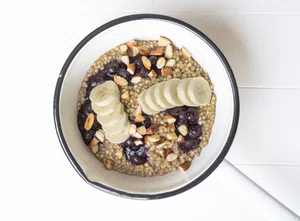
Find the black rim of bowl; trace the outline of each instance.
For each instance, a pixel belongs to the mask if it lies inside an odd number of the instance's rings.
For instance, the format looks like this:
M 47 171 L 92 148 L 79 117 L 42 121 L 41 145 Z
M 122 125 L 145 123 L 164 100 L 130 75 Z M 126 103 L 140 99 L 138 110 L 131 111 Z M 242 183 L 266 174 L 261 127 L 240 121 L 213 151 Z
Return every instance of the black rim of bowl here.
M 188 190 L 201 182 L 209 176 L 218 166 L 222 162 L 230 148 L 236 133 L 239 117 L 239 98 L 237 84 L 232 70 L 227 60 L 220 50 L 209 38 L 196 28 L 180 20 L 168 16 L 153 14 L 136 14 L 118 18 L 107 23 L 97 28 L 83 39 L 70 54 L 63 66 L 57 81 L 54 96 L 54 104 L 53 108 L 54 114 L 54 121 L 57 134 L 59 140 L 63 150 L 76 171 L 84 180 L 92 186 L 105 192 L 122 197 L 138 199 L 159 199 L 173 196 Z M 59 110 L 59 103 L 62 84 L 66 73 L 72 61 L 81 48 L 94 37 L 103 31 L 113 26 L 126 22 L 137 20 L 141 20 L 144 19 L 150 19 L 161 20 L 177 24 L 187 29 L 192 32 L 204 41 L 216 54 L 222 62 L 227 72 L 231 84 L 234 102 L 233 117 L 230 133 L 224 147 L 217 158 L 208 169 L 193 181 L 178 189 L 167 192 L 155 194 L 138 194 L 121 191 L 110 187 L 97 182 L 90 181 L 87 177 L 78 163 L 70 151 L 68 146 L 64 138 L 60 121 Z

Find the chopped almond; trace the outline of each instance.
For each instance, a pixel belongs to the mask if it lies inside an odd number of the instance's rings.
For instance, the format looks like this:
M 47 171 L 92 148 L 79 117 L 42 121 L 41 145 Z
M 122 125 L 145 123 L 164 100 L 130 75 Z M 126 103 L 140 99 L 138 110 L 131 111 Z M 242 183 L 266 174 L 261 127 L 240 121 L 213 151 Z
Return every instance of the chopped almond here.
M 148 56 L 150 53 L 150 49 L 146 46 L 139 46 L 138 49 L 140 54 L 144 56 Z
M 114 77 L 114 81 L 117 85 L 121 86 L 125 86 L 128 85 L 128 81 L 124 78 L 116 75 Z
M 127 69 L 128 72 L 132 75 L 134 75 L 135 71 L 136 68 L 134 63 L 130 63 L 132 64 L 128 64 Z
M 167 142 L 163 139 L 161 139 L 157 142 L 156 143 L 156 147 L 160 149 L 164 147 L 166 143 Z
M 160 140 L 160 136 L 158 135 L 152 135 L 149 137 L 149 141 L 152 142 L 156 142 Z
M 160 57 L 157 61 L 156 65 L 158 69 L 161 69 L 165 66 L 166 60 L 164 57 Z
M 122 54 L 126 52 L 127 52 L 128 48 L 128 46 L 126 45 L 121 45 L 120 47 L 120 51 Z
M 133 137 L 141 139 L 144 137 L 137 132 L 133 135 L 132 134 Z
M 129 59 L 128 55 L 123 56 L 121 57 L 121 61 L 127 65 L 129 64 Z
M 145 126 L 141 126 L 137 128 L 137 132 L 142 135 L 145 135 L 146 133 L 146 127 Z
M 100 130 L 96 131 L 95 136 L 100 142 L 104 142 L 105 140 L 105 132 L 103 130 L 99 129 Z
M 161 56 L 163 53 L 163 48 L 162 47 L 158 47 L 150 51 L 150 55 L 159 56 Z
M 161 72 L 162 76 L 164 76 L 172 74 L 172 68 L 167 67 L 163 67 L 165 68 L 162 68 Z
M 168 130 L 171 132 L 175 132 L 175 124 L 173 123 L 169 124 L 168 125 Z
M 138 146 L 143 144 L 142 140 L 140 139 L 136 139 L 134 142 L 135 145 Z
M 177 139 L 177 142 L 180 143 L 184 142 L 184 137 L 180 134 Z
M 165 157 L 171 153 L 172 151 L 172 149 L 171 148 L 167 148 L 166 150 L 165 148 Z
M 177 140 L 177 136 L 176 133 L 172 132 L 174 133 L 168 133 L 167 135 L 167 139 L 172 140 Z
M 176 118 L 171 115 L 166 115 L 164 118 L 165 121 L 169 124 L 171 124 L 175 122 L 176 120 Z
M 133 76 L 131 81 L 133 84 L 137 84 L 141 81 L 142 77 L 141 74 L 135 74 L 137 75 Z
M 188 129 L 186 125 L 182 125 L 178 127 L 178 131 L 184 136 L 186 136 L 188 132 Z
M 138 48 L 136 46 L 132 46 L 131 48 L 132 56 L 135 57 L 139 52 Z
M 173 56 L 173 49 L 171 45 L 167 45 L 166 48 L 165 52 L 165 56 L 167 59 L 171 59 Z
M 132 48 L 132 46 L 137 46 L 137 45 L 136 41 L 132 40 L 131 41 L 127 43 L 128 48 Z
M 129 100 L 130 96 L 129 97 L 129 92 L 128 91 L 124 92 L 121 96 L 121 98 L 125 100 Z
M 157 77 L 157 73 L 153 70 L 151 70 L 148 74 L 149 77 L 152 78 Z
M 170 67 L 170 68 L 174 67 L 175 63 L 175 59 L 170 59 L 166 61 L 165 67 Z
M 167 155 L 166 160 L 169 162 L 171 162 L 177 159 L 178 155 L 174 153 L 171 153 Z
M 132 114 L 135 116 L 142 115 L 142 109 L 140 105 L 138 105 L 134 113 Z
M 134 124 L 130 124 L 128 128 L 128 132 L 130 135 L 134 135 L 136 132 L 137 126 Z
M 142 122 L 146 119 L 141 115 L 137 115 L 135 119 L 135 122 Z
M 190 168 L 191 164 L 191 162 L 188 162 L 188 161 L 180 165 L 180 169 L 184 172 L 188 170 Z
M 145 68 L 149 70 L 151 69 L 151 63 L 149 59 L 145 56 L 142 57 L 142 62 Z
M 163 36 L 160 36 L 158 44 L 158 46 L 166 46 L 172 43 L 171 42 L 168 38 L 167 38 Z
M 192 54 L 190 51 L 189 51 L 184 47 L 183 46 L 181 50 L 182 56 L 186 59 L 187 59 L 191 58 Z
M 89 146 L 92 150 L 92 146 L 93 147 L 99 143 L 99 140 L 95 137 L 90 141 Z
M 159 129 L 159 125 L 155 124 L 152 125 L 148 128 L 146 130 L 146 134 L 150 134 L 151 135 L 156 133 Z

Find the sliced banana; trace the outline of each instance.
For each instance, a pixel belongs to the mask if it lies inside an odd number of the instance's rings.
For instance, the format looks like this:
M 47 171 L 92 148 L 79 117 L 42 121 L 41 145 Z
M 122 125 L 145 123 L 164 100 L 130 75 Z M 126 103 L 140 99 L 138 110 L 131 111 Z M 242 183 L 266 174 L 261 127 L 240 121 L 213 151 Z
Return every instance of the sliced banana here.
M 111 114 L 116 108 L 119 104 L 120 102 L 120 98 L 117 96 L 114 101 L 110 104 L 106 106 L 97 106 L 96 104 L 92 103 L 91 102 L 91 106 L 93 110 L 97 115 L 104 116 Z
M 118 134 L 127 128 L 129 123 L 128 116 L 124 111 L 122 118 L 115 124 L 111 126 L 102 125 L 102 127 L 105 132 L 106 133 L 111 135 L 115 135 Z
M 166 81 L 166 82 L 164 86 L 164 93 L 163 93 L 165 97 L 168 102 L 175 106 L 182 106 L 183 104 L 178 97 L 177 90 L 177 86 L 180 81 L 180 79 L 173 78 L 173 79 Z
M 117 85 L 112 81 L 105 81 L 105 82 L 93 88 L 91 92 L 89 97 L 92 102 L 93 103 L 98 106 L 105 106 L 111 104 L 118 95 L 119 97 L 119 90 Z
M 173 105 L 167 101 L 164 95 L 164 88 L 165 82 L 161 82 L 163 83 L 156 84 L 153 88 L 154 99 L 156 100 L 157 104 L 161 106 L 162 108 L 166 109 L 174 107 L 174 105 Z
M 144 90 L 138 97 L 138 102 L 140 105 L 142 109 L 142 111 L 148 115 L 152 115 L 158 113 L 158 112 L 151 109 L 147 103 L 145 99 L 145 94 L 147 91 L 148 90 Z
M 185 78 L 187 79 L 180 80 L 180 81 L 177 86 L 177 91 L 178 97 L 183 104 L 189 106 L 196 106 L 191 100 L 189 96 L 188 95 L 188 87 L 190 80 L 193 80 L 190 78 Z
M 211 89 L 208 82 L 203 78 L 201 77 L 197 77 L 190 81 L 188 85 L 188 95 L 193 103 L 196 105 L 201 106 L 205 105 L 209 103 L 211 99 L 211 93 L 212 95 Z
M 119 103 L 115 110 L 110 114 L 105 116 L 103 116 L 97 115 L 97 119 L 99 123 L 103 126 L 111 126 L 117 123 L 123 116 L 124 111 L 124 107 L 122 103 Z
M 145 93 L 145 100 L 146 100 L 149 107 L 153 110 L 159 112 L 165 109 L 159 105 L 156 101 L 156 100 L 154 96 L 154 87 L 152 86 L 153 87 L 148 88 Z
M 118 134 L 114 135 L 106 134 L 106 138 L 112 143 L 116 143 L 117 144 L 122 143 L 128 139 L 130 135 L 129 136 L 128 127 L 126 127 L 123 131 Z

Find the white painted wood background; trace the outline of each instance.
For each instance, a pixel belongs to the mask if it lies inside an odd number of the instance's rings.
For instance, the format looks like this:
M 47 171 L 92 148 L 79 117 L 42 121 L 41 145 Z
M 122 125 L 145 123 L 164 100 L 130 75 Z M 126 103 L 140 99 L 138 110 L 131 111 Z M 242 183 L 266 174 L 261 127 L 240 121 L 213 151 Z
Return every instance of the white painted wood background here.
M 0 194 L 0 220 L 94 220 L 103 218 L 125 220 L 188 220 L 192 218 L 199 220 L 265 220 L 264 216 L 257 211 L 247 201 L 225 185 L 226 180 L 221 181 L 213 174 L 201 184 L 189 191 L 172 198 L 151 202 L 120 199 L 97 190 L 84 183 L 71 166 L 61 149 L 55 133 L 52 114 L 52 100 L 57 76 L 68 55 L 81 39 L 97 27 L 112 19 L 125 15 L 136 13 L 160 13 L 181 19 L 193 25 L 202 31 L 216 43 L 228 59 L 236 76 L 240 90 L 241 110 L 240 123 L 236 138 L 227 158 L 231 162 L 256 182 L 300 216 L 300 64 L 299 60 L 300 42 L 300 1 L 296 0 L 242 0 L 212 0 L 186 0 L 182 1 L 160 0 L 145 1 L 131 0 L 99 1 L 67 0 L 39 1 L 35 0 L 19 1 L 0 0 L 0 85 L 1 103 Z

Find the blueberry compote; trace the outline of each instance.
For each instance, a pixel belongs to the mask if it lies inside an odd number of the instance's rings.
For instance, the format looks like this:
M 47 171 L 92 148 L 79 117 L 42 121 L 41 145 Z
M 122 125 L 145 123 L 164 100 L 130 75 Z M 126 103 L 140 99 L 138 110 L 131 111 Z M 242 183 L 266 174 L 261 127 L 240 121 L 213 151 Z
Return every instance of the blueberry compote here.
M 188 132 L 186 136 L 184 136 L 184 142 L 180 143 L 179 146 L 182 152 L 188 152 L 195 149 L 199 147 L 200 141 L 201 143 L 200 137 L 202 134 L 202 129 L 198 122 L 199 116 L 199 110 L 197 107 L 193 107 L 181 106 L 180 107 L 176 107 L 165 111 L 165 115 L 169 114 L 176 118 L 175 124 L 176 128 L 175 132 L 178 136 L 180 134 L 177 128 L 182 125 L 186 125 L 188 129 Z
M 85 97 L 85 102 L 81 106 L 79 110 L 77 115 L 77 119 L 78 127 L 80 131 L 85 144 L 89 145 L 94 136 L 96 131 L 102 128 L 101 124 L 96 120 L 96 113 L 92 110 L 91 106 L 91 102 L 89 98 L 90 93 L 93 88 L 98 85 L 108 80 L 113 80 L 114 75 L 120 76 L 124 78 L 130 83 L 132 76 L 127 70 L 127 65 L 124 63 L 114 59 L 105 65 L 103 69 L 98 71 L 95 75 L 91 75 L 87 81 L 87 85 Z M 139 165 L 143 164 L 148 161 L 147 151 L 148 151 L 144 144 L 137 146 L 134 143 L 135 138 L 131 137 L 121 145 L 124 149 L 127 161 L 134 165 Z M 149 71 L 142 65 L 141 54 L 134 57 L 130 57 L 131 62 L 135 63 L 136 67 L 135 73 L 140 73 L 143 78 L 148 78 Z M 94 113 L 95 117 L 94 123 L 91 129 L 87 131 L 84 127 L 84 124 L 87 118 L 90 113 Z M 148 115 L 144 115 L 145 119 L 142 123 L 137 123 L 137 126 L 144 126 L 147 128 L 151 126 L 151 121 Z M 151 56 L 150 58 L 152 66 L 156 68 L 157 56 Z M 100 141 L 99 148 L 100 148 L 102 143 Z

